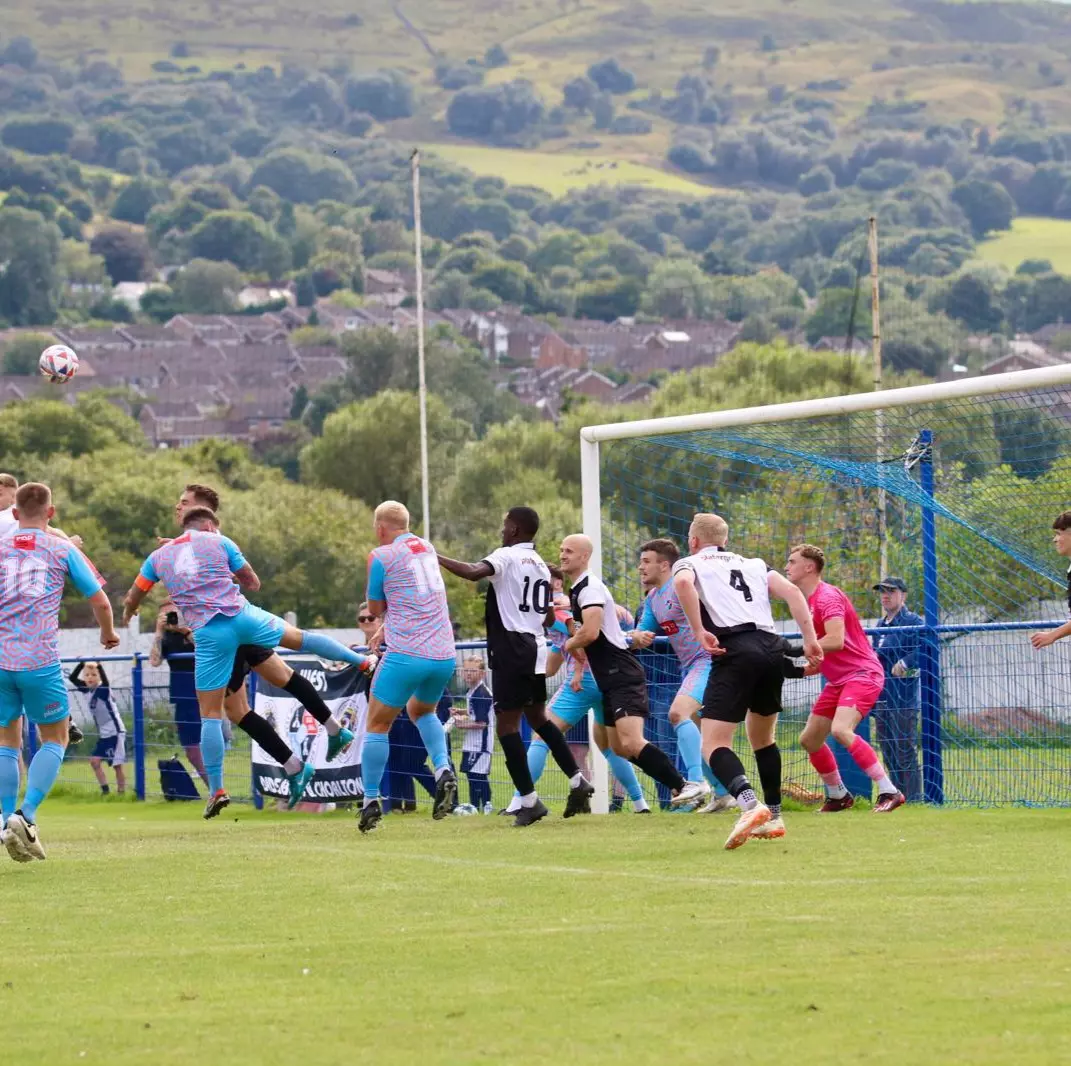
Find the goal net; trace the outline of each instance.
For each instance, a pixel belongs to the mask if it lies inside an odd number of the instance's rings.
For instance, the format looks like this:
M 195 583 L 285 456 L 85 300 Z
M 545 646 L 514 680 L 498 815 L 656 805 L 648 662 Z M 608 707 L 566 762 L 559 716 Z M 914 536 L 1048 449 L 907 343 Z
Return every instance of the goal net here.
M 1034 624 L 1066 619 L 1065 567 L 1051 545 L 1054 516 L 1071 506 L 1071 365 L 946 383 L 766 407 L 585 428 L 581 433 L 585 530 L 595 541 L 604 578 L 622 603 L 634 608 L 643 596 L 635 573 L 639 545 L 651 536 L 671 536 L 685 551 L 688 526 L 696 511 L 714 511 L 728 519 L 732 547 L 781 569 L 792 544 L 816 543 L 826 551 L 826 579 L 846 590 L 869 626 L 882 614 L 874 584 L 889 574 L 904 578 L 909 590 L 908 607 L 926 617 L 919 638 L 916 726 L 880 708 L 873 717 L 885 752 L 903 762 L 917 751 L 922 789 L 930 802 L 1071 804 L 1071 649 L 1058 645 L 1037 653 L 1028 642 Z M 808 789 L 819 786 L 795 739 L 819 687 L 809 679 L 787 684 L 781 735 L 787 778 Z M 654 718 L 671 697 L 672 680 L 653 679 Z

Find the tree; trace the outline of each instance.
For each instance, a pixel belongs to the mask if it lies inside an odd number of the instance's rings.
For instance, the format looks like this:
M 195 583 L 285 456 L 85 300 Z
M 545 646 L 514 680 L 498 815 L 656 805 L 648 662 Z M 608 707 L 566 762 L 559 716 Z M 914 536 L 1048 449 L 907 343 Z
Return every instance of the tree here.
M 127 226 L 119 225 L 109 225 L 101 228 L 91 240 L 90 249 L 93 254 L 102 256 L 109 275 L 114 283 L 129 281 L 138 281 L 148 276 L 151 265 L 151 253 L 144 234 Z
M 485 51 L 484 61 L 484 65 L 489 68 L 495 68 L 505 66 L 509 64 L 509 55 L 501 44 L 494 44 Z
M 462 136 L 501 138 L 507 135 L 517 134 L 538 124 L 544 116 L 544 105 L 530 82 L 519 79 L 501 85 L 490 87 L 474 87 L 462 90 L 453 97 L 447 110 L 447 122 L 452 132 Z
M 54 343 L 54 338 L 47 334 L 22 334 L 14 337 L 6 343 L 3 349 L 2 364 L 4 374 L 21 376 L 37 374 L 39 357 L 43 350 Z
M 61 237 L 58 227 L 35 213 L 19 207 L 0 207 L 0 316 L 13 325 L 50 324 L 56 317 L 59 257 Z
M 0 140 L 7 146 L 31 153 L 40 155 L 65 154 L 75 131 L 74 124 L 63 118 L 40 117 L 36 118 L 27 117 L 13 119 L 7 122 L 0 133 Z
M 345 165 L 338 160 L 318 153 L 301 151 L 295 148 L 283 148 L 268 154 L 254 169 L 249 181 L 251 187 L 264 186 L 272 190 L 284 200 L 293 203 L 315 203 L 321 200 L 335 200 L 351 204 L 356 198 L 359 189 L 352 174 Z
M 290 252 L 285 242 L 279 237 L 258 217 L 249 212 L 235 211 L 216 211 L 208 214 L 191 232 L 188 243 L 190 254 L 195 257 L 231 262 L 244 271 L 261 272 L 273 277 L 280 277 L 290 267 Z
M 563 102 L 565 106 L 583 113 L 590 109 L 599 91 L 598 86 L 589 78 L 585 76 L 579 76 L 569 81 L 563 88 Z
M 301 480 L 313 485 L 336 489 L 373 507 L 384 499 L 395 498 L 407 503 L 418 522 L 421 492 L 419 406 L 417 394 L 388 390 L 373 397 L 342 408 L 328 417 L 324 424 L 322 437 L 309 444 L 301 453 Z M 427 406 L 428 435 L 436 443 L 429 457 L 429 476 L 431 485 L 441 485 L 451 471 L 457 452 L 471 434 L 469 426 L 451 416 L 444 402 L 436 395 L 429 395 Z M 375 456 L 375 462 L 339 463 L 339 455 Z
M 835 181 L 833 173 L 828 166 L 819 165 L 801 176 L 797 184 L 798 191 L 806 197 L 828 192 L 834 187 Z
M 812 345 L 825 336 L 843 337 L 850 334 L 857 337 L 864 336 L 869 328 L 870 307 L 867 300 L 852 289 L 842 288 L 827 288 L 820 292 L 814 311 L 805 323 L 805 331 L 808 342 Z
M 579 317 L 612 321 L 620 317 L 629 317 L 635 314 L 639 307 L 642 291 L 641 283 L 638 279 L 631 277 L 604 280 L 581 286 L 577 291 L 576 312 Z
M 963 210 L 969 221 L 973 235 L 978 240 L 990 231 L 1010 229 L 1015 212 L 1014 200 L 1003 186 L 995 182 L 978 179 L 968 179 L 953 186 L 952 198 Z
M 943 302 L 945 311 L 951 318 L 961 321 L 969 329 L 981 332 L 997 332 L 1003 321 L 1003 312 L 996 293 L 991 285 L 974 273 L 965 273 L 955 280 L 949 288 Z
M 643 305 L 647 312 L 665 318 L 692 319 L 705 317 L 709 311 L 711 295 L 711 280 L 695 262 L 685 259 L 670 259 L 659 263 L 648 278 Z
M 412 87 L 402 74 L 395 70 L 374 75 L 352 78 L 346 82 L 345 94 L 348 107 L 353 111 L 367 112 L 381 122 L 413 115 L 414 96 Z
M 141 225 L 145 224 L 146 218 L 153 207 L 169 202 L 171 195 L 167 183 L 144 178 L 135 178 L 123 186 L 117 196 L 110 213 L 112 218 L 118 221 Z
M 636 78 L 631 72 L 621 67 L 616 58 L 609 58 L 589 67 L 587 73 L 591 81 L 603 91 L 615 94 L 622 94 L 630 92 L 636 87 Z
M 238 293 L 243 285 L 240 271 L 231 263 L 194 258 L 171 279 L 171 287 L 177 302 L 183 311 L 198 314 L 232 313 L 236 307 Z

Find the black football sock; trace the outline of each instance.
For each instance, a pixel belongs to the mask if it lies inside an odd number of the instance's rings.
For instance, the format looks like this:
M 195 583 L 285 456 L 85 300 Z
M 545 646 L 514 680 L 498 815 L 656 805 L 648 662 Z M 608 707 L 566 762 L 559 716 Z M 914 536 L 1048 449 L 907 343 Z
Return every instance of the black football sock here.
M 298 700 L 318 722 L 324 725 L 329 735 L 335 735 L 339 730 L 339 723 L 333 717 L 330 710 L 319 695 L 310 681 L 295 671 L 283 689 L 288 692 Z
M 781 802 L 781 754 L 778 747 L 775 743 L 754 752 L 763 794 L 764 803 L 773 810 L 775 807 L 779 810 Z
M 289 746 L 266 720 L 255 712 L 250 711 L 239 721 L 238 726 L 279 764 L 284 767 L 290 759 L 295 757 Z
M 629 760 L 639 767 L 653 779 L 673 791 L 678 791 L 683 788 L 686 782 L 667 755 L 654 744 L 646 743 L 639 753 Z
M 510 777 L 516 789 L 522 798 L 535 792 L 535 786 L 528 766 L 526 749 L 521 734 L 517 732 L 499 736 L 499 742 L 503 752 Z
M 555 761 L 568 778 L 573 779 L 580 771 L 577 762 L 560 728 L 553 721 L 546 720 L 534 730 L 546 744 Z
M 714 775 L 735 799 L 742 810 L 749 810 L 757 804 L 757 798 L 745 772 L 743 764 L 733 750 L 726 747 L 714 749 L 709 759 L 709 764 Z

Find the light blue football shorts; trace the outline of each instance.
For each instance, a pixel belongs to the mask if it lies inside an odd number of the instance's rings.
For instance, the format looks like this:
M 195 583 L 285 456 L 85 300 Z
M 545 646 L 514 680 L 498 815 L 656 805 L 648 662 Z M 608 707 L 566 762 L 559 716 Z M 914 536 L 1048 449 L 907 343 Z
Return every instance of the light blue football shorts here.
M 602 695 L 590 673 L 585 672 L 581 689 L 578 693 L 571 688 L 571 679 L 564 682 L 554 695 L 549 705 L 548 709 L 564 722 L 567 729 L 577 724 L 587 713 L 589 709 L 593 710 L 596 723 L 604 726 Z
M 0 669 L 0 726 L 8 726 L 24 714 L 37 725 L 50 724 L 63 720 L 69 713 L 68 693 L 60 664 L 55 664 L 37 669 L 20 671 Z
M 455 658 L 445 659 L 430 659 L 388 650 L 376 667 L 372 680 L 371 695 L 390 708 L 404 708 L 412 697 L 425 704 L 437 704 L 454 675 L 456 665 Z
M 195 687 L 200 692 L 226 688 L 233 672 L 235 656 L 239 645 L 254 645 L 274 649 L 284 633 L 285 623 L 282 619 L 249 603 L 235 616 L 218 614 L 194 633 L 195 653 Z

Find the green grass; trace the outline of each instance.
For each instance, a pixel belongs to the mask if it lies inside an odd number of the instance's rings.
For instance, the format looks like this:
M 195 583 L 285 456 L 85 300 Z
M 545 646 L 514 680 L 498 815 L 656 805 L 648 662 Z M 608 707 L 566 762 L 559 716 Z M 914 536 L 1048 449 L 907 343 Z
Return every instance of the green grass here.
M 604 156 L 518 150 L 456 144 L 430 144 L 425 146 L 428 152 L 466 167 L 477 174 L 502 178 L 512 184 L 537 186 L 555 195 L 561 195 L 572 189 L 601 184 L 620 185 L 634 185 L 693 196 L 726 191 L 712 186 L 708 186 L 660 169 L 626 160 L 608 159 Z
M 978 244 L 978 256 L 984 260 L 1001 264 L 1013 271 L 1026 259 L 1049 259 L 1058 272 L 1071 274 L 1071 220 L 1055 219 L 1036 217 L 1021 217 L 1014 220 L 1011 230 Z
M 1059 1062 L 1071 1056 L 1066 1010 L 1071 982 L 1059 908 L 1052 921 L 1039 920 L 1064 895 L 1071 854 L 1066 812 L 904 810 L 890 817 L 789 815 L 789 838 L 724 853 L 727 817 L 673 816 L 553 819 L 522 833 L 493 818 L 387 817 L 380 833 L 362 839 L 349 816 L 283 816 L 233 808 L 209 824 L 192 807 L 54 801 L 41 810 L 49 861 L 32 865 L 0 864 L 0 996 L 5 1007 L 4 1060 L 24 1066 L 43 1064 L 377 1064 L 709 1063 L 721 1059 L 795 1064 L 864 1061 L 871 1064 Z

